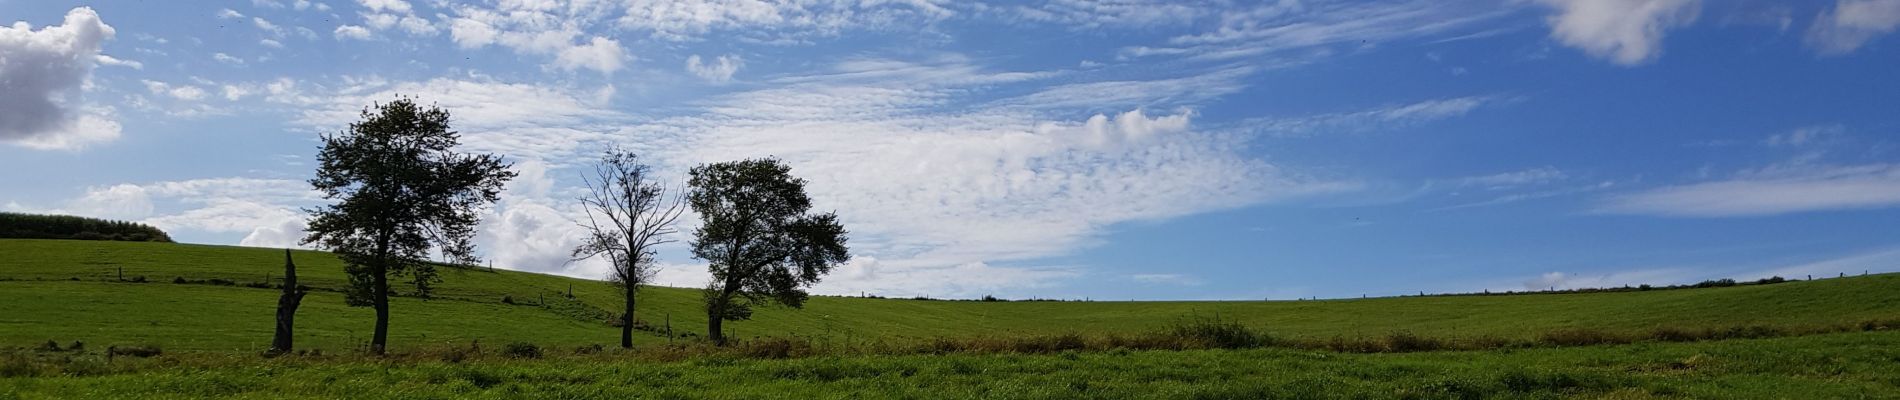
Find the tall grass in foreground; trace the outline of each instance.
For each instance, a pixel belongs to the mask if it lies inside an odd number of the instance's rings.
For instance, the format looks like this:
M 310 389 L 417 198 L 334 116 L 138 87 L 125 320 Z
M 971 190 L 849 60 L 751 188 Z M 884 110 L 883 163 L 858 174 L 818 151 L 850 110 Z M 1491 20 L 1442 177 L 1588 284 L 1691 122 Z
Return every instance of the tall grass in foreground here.
M 396 351 L 381 357 L 359 353 L 298 352 L 285 358 L 326 362 L 371 361 L 401 363 L 443 362 L 456 363 L 540 358 L 672 362 L 702 359 L 781 359 L 836 356 L 861 356 L 1027 354 L 1127 351 L 1173 351 L 1274 348 L 1343 353 L 1399 353 L 1576 347 L 1654 342 L 1669 343 L 1807 336 L 1834 333 L 1883 331 L 1900 328 L 1900 319 L 1868 320 L 1855 323 L 1793 327 L 1743 325 L 1721 328 L 1694 328 L 1661 327 L 1644 331 L 1619 332 L 1587 329 L 1551 330 L 1528 340 L 1489 336 L 1467 337 L 1430 337 L 1403 331 L 1373 336 L 1315 338 L 1275 337 L 1230 319 L 1192 317 L 1181 319 L 1160 330 L 1138 335 L 1103 334 L 1099 335 L 1068 334 L 929 339 L 904 341 L 880 339 L 845 343 L 802 337 L 757 337 L 733 340 L 727 347 L 696 340 L 623 349 L 606 349 L 597 344 L 566 348 L 546 347 L 526 342 L 495 344 L 474 343 Z M 35 348 L 0 349 L 0 377 L 84 375 L 135 370 L 149 362 L 139 360 L 162 353 L 154 346 L 112 346 L 102 353 L 76 348 L 62 350 L 55 341 Z M 256 355 L 220 353 L 186 353 L 179 358 L 262 358 Z
M 31 377 L 0 378 L 0 399 L 15 398 L 573 398 L 716 398 L 801 399 L 815 398 L 1228 399 L 1304 398 L 1319 399 L 1617 398 L 1628 399 L 1675 398 L 1763 399 L 1816 398 L 1900 398 L 1900 332 L 1871 332 L 1770 339 L 1549 348 L 1498 351 L 1355 354 L 1275 348 L 1230 350 L 1061 352 L 1052 354 L 972 354 L 818 357 L 772 360 L 709 356 L 682 362 L 655 363 L 621 358 L 612 350 L 590 356 L 558 356 L 549 348 L 542 359 L 488 355 L 459 362 L 346 356 L 264 358 L 224 353 L 169 354 L 151 359 L 126 358 L 91 364 L 92 370 Z

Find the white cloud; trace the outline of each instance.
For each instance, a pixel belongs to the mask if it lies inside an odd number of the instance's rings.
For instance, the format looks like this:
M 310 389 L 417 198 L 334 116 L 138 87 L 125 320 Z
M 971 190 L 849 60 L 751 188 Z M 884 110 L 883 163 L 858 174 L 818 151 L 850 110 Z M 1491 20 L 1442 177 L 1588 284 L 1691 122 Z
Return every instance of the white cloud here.
M 615 39 L 584 33 L 592 13 L 602 12 L 597 8 L 575 4 L 573 8 L 554 7 L 554 5 L 522 2 L 506 2 L 493 9 L 470 6 L 456 7 L 458 16 L 447 22 L 451 38 L 460 48 L 473 49 L 496 45 L 511 49 L 517 53 L 554 57 L 552 65 L 566 70 L 591 69 L 606 74 L 618 71 L 630 57 Z
M 593 37 L 590 41 L 584 44 L 573 45 L 561 49 L 556 57 L 554 64 L 566 70 L 584 69 L 590 69 L 603 73 L 611 73 L 621 69 L 624 62 L 628 57 L 619 44 L 617 40 L 601 37 Z
M 1799 128 L 1786 133 L 1773 135 L 1763 141 L 1764 145 L 1775 147 L 1799 147 L 1842 135 L 1845 131 L 1844 127 L 1837 125 L 1823 125 Z
M 100 218 L 131 220 L 150 216 L 154 207 L 149 195 L 142 186 L 127 184 L 121 184 L 102 188 L 90 188 L 84 196 L 68 203 L 63 211 L 74 214 Z
M 513 156 L 544 160 L 570 160 L 581 146 L 599 142 L 626 116 L 603 108 L 604 104 L 591 91 L 525 84 L 506 83 L 480 78 L 466 80 L 437 79 L 421 82 L 390 82 L 372 78 L 346 78 L 342 88 L 308 88 L 316 93 L 297 93 L 305 89 L 290 81 L 277 81 L 265 86 L 274 102 L 288 104 L 302 109 L 295 123 L 315 131 L 340 129 L 357 120 L 362 109 L 374 103 L 389 101 L 399 95 L 414 96 L 423 102 L 436 104 L 452 112 L 456 128 L 462 132 L 464 149 L 476 151 L 504 153 Z
M 284 37 L 285 31 L 283 28 L 260 17 L 253 17 L 252 20 L 254 26 L 276 37 Z
M 42 27 L 36 30 L 26 22 L 17 22 L 10 26 L 0 26 L 0 54 L 6 54 L 0 63 L 0 87 L 0 142 L 38 149 L 77 149 L 92 144 L 114 140 L 120 135 L 120 125 L 112 119 L 112 109 L 83 105 L 80 88 L 89 82 L 94 65 L 101 63 L 100 44 L 116 34 L 91 8 L 81 7 L 68 11 L 60 25 Z
M 1421 37 L 1456 31 L 1476 23 L 1509 15 L 1514 9 L 1484 2 L 1471 3 L 1434 0 L 1407 0 L 1369 3 L 1307 4 L 1298 1 L 1254 2 L 1250 8 L 1212 10 L 1204 14 L 1219 16 L 1219 24 L 1201 33 L 1177 36 L 1161 46 L 1134 46 L 1121 49 L 1121 57 L 1181 56 L 1195 59 L 1218 60 L 1274 55 L 1279 63 L 1301 63 L 1302 59 L 1330 54 L 1335 46 L 1365 46 L 1384 41 Z
M 715 30 L 745 30 L 748 36 L 760 36 L 766 39 L 813 36 L 831 36 L 846 30 L 879 29 L 894 27 L 910 28 L 950 17 L 955 12 L 937 3 L 946 3 L 938 0 L 854 2 L 846 1 L 818 1 L 784 2 L 749 0 L 635 0 L 626 2 L 624 13 L 615 20 L 617 26 L 624 29 L 647 31 L 654 37 L 669 40 L 688 40 Z
M 1537 185 L 1567 179 L 1568 175 L 1562 171 L 1553 167 L 1546 166 L 1530 169 L 1489 175 L 1468 177 L 1459 180 L 1461 187 L 1479 187 L 1494 190 L 1527 185 Z
M 410 4 L 403 0 L 358 0 L 358 3 L 365 8 L 373 12 L 390 12 L 406 14 L 412 12 L 412 8 Z
M 362 26 L 348 25 L 337 26 L 333 33 L 336 38 L 340 40 L 345 39 L 366 40 L 370 40 L 372 36 L 371 32 Z
M 1247 119 L 1234 124 L 1242 131 L 1281 137 L 1299 137 L 1333 133 L 1352 133 L 1386 129 L 1396 129 L 1433 121 L 1462 116 L 1485 106 L 1511 102 L 1511 99 L 1494 96 L 1472 96 L 1429 100 L 1406 104 L 1391 105 L 1358 111 L 1291 117 L 1260 117 Z
M 103 54 L 96 55 L 96 60 L 100 65 L 121 66 L 137 69 L 143 69 L 143 63 L 137 61 L 120 59 Z
M 1900 24 L 1900 0 L 1837 0 L 1834 6 L 1818 14 L 1805 37 L 1806 43 L 1823 55 L 1837 55 L 1851 53 L 1877 37 L 1892 33 Z
M 215 15 L 221 19 L 228 19 L 243 18 L 244 14 L 228 8 L 222 9 Z
M 1017 19 L 1036 22 L 1048 22 L 1069 25 L 1077 29 L 1118 28 L 1139 28 L 1185 24 L 1208 16 L 1238 14 L 1229 10 L 1219 9 L 1210 3 L 1140 0 L 1118 0 L 1096 1 L 1074 0 L 1056 0 L 1034 5 L 1002 7 L 1002 11 Z M 1297 7 L 1298 1 L 1284 0 L 1279 2 Z
M 174 85 L 163 82 L 148 80 L 142 80 L 142 82 L 151 93 L 170 97 L 182 100 L 188 100 L 193 101 L 202 99 L 206 93 L 202 88 L 190 85 Z
M 282 43 L 278 41 L 270 39 L 262 39 L 259 43 L 264 46 L 274 48 L 278 48 L 280 49 L 284 47 Z
M 213 59 L 222 63 L 237 65 L 241 65 L 245 64 L 245 60 L 221 52 L 213 53 Z
M 718 56 L 713 62 L 703 63 L 701 57 L 697 55 L 692 55 L 687 59 L 686 69 L 694 75 L 709 82 L 722 84 L 728 82 L 737 71 L 743 67 L 744 62 L 742 58 L 736 55 L 726 55 Z
M 1161 79 L 1082 82 L 1047 87 L 1033 93 L 999 101 L 1010 106 L 1052 109 L 1076 108 L 1095 109 L 1195 105 L 1246 89 L 1243 79 L 1255 70 L 1247 67 L 1236 67 L 1177 78 Z M 1034 78 L 1038 76 L 1022 76 L 1019 78 Z
M 1622 65 L 1640 65 L 1657 59 L 1662 52 L 1662 42 L 1666 31 L 1693 23 L 1699 14 L 1700 7 L 1699 0 L 1535 0 L 1540 3 L 1556 9 L 1557 13 L 1546 19 L 1552 28 L 1551 36 L 1566 45 L 1580 49 L 1589 54 Z
M 1695 217 L 1731 217 L 1762 216 L 1817 211 L 1883 208 L 1900 206 L 1900 166 L 1877 164 L 1873 165 L 1816 167 L 1801 166 L 1772 168 L 1759 171 L 1745 171 L 1734 179 L 1666 187 L 1611 197 L 1597 208 L 1599 213 Z

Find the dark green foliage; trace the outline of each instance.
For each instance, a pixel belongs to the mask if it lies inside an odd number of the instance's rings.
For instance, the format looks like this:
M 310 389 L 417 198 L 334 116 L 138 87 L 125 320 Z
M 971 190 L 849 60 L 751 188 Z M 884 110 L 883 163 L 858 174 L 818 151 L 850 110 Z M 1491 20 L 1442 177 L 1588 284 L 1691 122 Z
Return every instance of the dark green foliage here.
M 1725 279 L 1707 280 L 1696 284 L 1693 286 L 1697 288 L 1728 287 L 1734 286 L 1737 284 L 1736 280 L 1724 278 Z
M 542 355 L 541 349 L 535 344 L 526 342 L 513 342 L 504 346 L 503 350 L 503 354 L 509 357 L 516 358 L 540 358 Z
M 1167 333 L 1175 338 L 1193 342 L 1201 346 L 1230 349 L 1259 347 L 1271 342 L 1270 337 L 1265 334 L 1256 332 L 1237 321 L 1224 319 L 1217 316 L 1210 318 L 1194 318 L 1177 321 L 1167 328 Z
M 113 346 L 108 348 L 107 354 L 112 356 L 151 357 L 160 355 L 164 352 L 158 346 L 131 345 L 133 346 Z
M 433 263 L 425 261 L 431 250 L 439 250 L 451 263 L 475 264 L 472 240 L 481 207 L 497 200 L 504 183 L 516 175 L 495 155 L 454 153 L 460 135 L 449 128 L 450 113 L 437 107 L 420 107 L 408 98 L 363 110 L 362 119 L 340 134 L 324 136 L 316 178 L 309 182 L 334 203 L 310 210 L 309 235 L 302 241 L 332 251 L 345 262 L 351 285 L 345 293 L 351 305 L 376 307 L 377 319 L 371 350 L 381 354 L 387 338 L 389 277 L 408 277 L 416 295 L 426 297 L 438 279 Z
M 790 174 L 790 167 L 776 159 L 767 158 L 702 165 L 691 169 L 689 203 L 701 216 L 702 222 L 691 245 L 696 258 L 707 260 L 713 279 L 704 293 L 709 319 L 709 337 L 723 344 L 720 321 L 749 319 L 755 305 L 775 303 L 798 309 L 810 297 L 804 288 L 816 282 L 836 265 L 849 259 L 844 230 L 834 213 L 810 214 L 811 202 L 804 189 L 805 181 Z
M 61 215 L 44 215 L 0 212 L 0 238 L 97 240 L 171 242 L 171 238 L 163 231 L 151 226 L 133 222 Z

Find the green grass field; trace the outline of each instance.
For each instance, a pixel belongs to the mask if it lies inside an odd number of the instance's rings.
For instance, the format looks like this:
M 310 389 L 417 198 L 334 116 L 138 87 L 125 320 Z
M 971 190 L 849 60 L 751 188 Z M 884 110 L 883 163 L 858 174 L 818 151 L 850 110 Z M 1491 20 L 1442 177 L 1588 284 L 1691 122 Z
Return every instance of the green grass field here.
M 1526 337 L 1556 329 L 1644 330 L 1664 326 L 1693 328 L 1744 325 L 1789 326 L 1848 323 L 1900 315 L 1900 274 L 1758 286 L 1617 293 L 1383 298 L 1315 301 L 1149 302 L 987 302 L 817 297 L 803 310 L 764 308 L 753 320 L 730 324 L 740 337 L 792 335 L 849 340 L 1000 336 L 1069 333 L 1134 333 L 1154 330 L 1186 317 L 1218 315 L 1282 337 L 1376 336 L 1401 331 L 1436 337 Z M 268 344 L 277 290 L 246 287 L 172 284 L 174 277 L 260 282 L 281 273 L 282 250 L 160 243 L 36 240 L 0 240 L 0 326 L 0 344 L 28 345 L 49 340 L 155 344 L 181 350 L 257 350 Z M 397 298 L 392 306 L 393 347 L 521 340 L 556 346 L 615 342 L 618 332 L 599 318 L 620 303 L 613 289 L 601 282 L 521 272 L 449 269 L 435 299 Z M 306 299 L 297 319 L 299 347 L 341 349 L 365 340 L 374 317 L 371 309 L 346 307 L 339 292 L 315 292 Z M 656 287 L 643 290 L 638 315 L 650 325 L 662 325 L 669 319 L 676 332 L 703 332 L 705 321 L 695 289 Z M 341 263 L 326 253 L 301 251 L 295 255 L 305 285 L 336 288 L 345 283 Z M 116 282 L 121 267 L 126 277 L 145 276 L 149 283 Z M 661 343 L 665 338 L 649 332 L 636 342 Z M 563 300 L 571 284 L 576 301 Z M 517 305 L 502 304 L 503 296 L 513 297 Z M 545 298 L 550 308 L 533 304 Z
M 711 358 L 662 363 L 634 362 L 608 358 L 565 357 L 536 360 L 484 360 L 455 363 L 435 361 L 417 363 L 234 356 L 186 357 L 131 372 L 31 378 L 0 378 L 0 398 L 334 398 L 441 399 L 482 398 L 1028 398 L 1032 399 L 1481 398 L 1684 398 L 1759 399 L 1900 398 L 1900 332 L 1872 332 L 1774 339 L 1536 349 L 1510 351 L 1385 354 L 1347 354 L 1283 349 L 1065 353 L 1041 355 L 940 355 L 821 357 L 781 360 Z
M 376 360 L 351 351 L 367 339 L 373 311 L 344 306 L 340 292 L 314 291 L 298 313 L 298 348 L 325 350 L 325 356 L 264 359 L 256 354 L 269 344 L 277 290 L 241 286 L 281 274 L 282 250 L 162 243 L 0 239 L 0 351 L 0 398 L 368 397 L 373 398 L 582 398 L 629 396 L 672 398 L 973 398 L 1470 398 L 1474 397 L 1747 398 L 1900 398 L 1900 332 L 1878 330 L 1759 339 L 1569 347 L 1542 346 L 1394 354 L 1355 354 L 1285 348 L 1172 351 L 1065 351 L 1046 354 L 837 352 L 784 360 L 756 359 L 711 351 L 670 358 L 641 353 L 572 354 L 577 346 L 616 343 L 619 332 L 603 320 L 619 302 L 614 290 L 602 282 L 502 270 L 445 270 L 435 299 L 397 298 L 392 306 L 391 349 L 424 355 Z M 794 337 L 831 342 L 923 342 L 939 338 L 1014 338 L 1065 334 L 1108 335 L 1149 333 L 1186 319 L 1216 315 L 1279 338 L 1310 339 L 1378 337 L 1401 331 L 1441 339 L 1482 338 L 1527 339 L 1566 329 L 1637 333 L 1663 328 L 1781 327 L 1794 330 L 1900 319 L 1900 275 L 1888 274 L 1768 285 L 1613 293 L 1419 297 L 1307 301 L 1162 302 L 990 302 L 818 297 L 803 310 L 769 309 L 733 326 L 740 337 Z M 704 333 L 696 289 L 654 287 L 643 290 L 639 316 L 651 326 L 671 322 L 677 332 Z M 303 284 L 333 289 L 345 283 L 341 263 L 326 253 L 295 252 Z M 511 342 L 532 342 L 547 350 L 549 358 L 519 361 L 488 350 L 460 363 L 427 352 L 482 344 L 489 350 Z M 100 349 L 116 345 L 159 345 L 167 354 L 156 358 L 106 361 Z M 49 341 L 87 343 L 86 352 L 47 352 L 28 349 Z M 236 286 L 171 283 L 175 278 L 235 280 Z M 660 333 L 644 332 L 635 341 L 649 348 L 668 341 Z

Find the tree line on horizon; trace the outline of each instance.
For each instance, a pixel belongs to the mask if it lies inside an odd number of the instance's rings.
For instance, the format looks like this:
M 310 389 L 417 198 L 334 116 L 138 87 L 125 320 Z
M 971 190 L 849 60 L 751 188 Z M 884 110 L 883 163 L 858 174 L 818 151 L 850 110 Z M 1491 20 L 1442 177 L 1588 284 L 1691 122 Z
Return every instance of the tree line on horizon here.
M 158 242 L 173 242 L 166 232 L 150 225 L 134 222 L 65 215 L 52 215 L 6 212 L 0 212 L 0 239 L 59 239 Z
M 589 193 L 578 200 L 588 219 L 576 222 L 589 234 L 571 253 L 572 260 L 599 258 L 613 265 L 608 279 L 625 297 L 620 319 L 622 347 L 631 348 L 637 292 L 656 272 L 655 246 L 678 241 L 674 224 L 688 206 L 702 219 L 688 244 L 694 257 L 706 261 L 713 278 L 703 290 L 703 304 L 708 317 L 707 337 L 718 346 L 728 343 L 721 326 L 724 321 L 749 319 L 754 308 L 775 303 L 799 309 L 810 296 L 806 289 L 849 258 L 846 233 L 834 212 L 816 213 L 804 188 L 806 181 L 791 174 L 791 167 L 773 157 L 701 164 L 689 170 L 685 187 L 670 186 L 633 152 L 609 147 L 584 179 Z M 441 279 L 429 255 L 438 253 L 451 264 L 477 264 L 472 241 L 482 208 L 497 201 L 504 185 L 517 175 L 499 155 L 458 153 L 459 134 L 449 126 L 450 112 L 439 107 L 418 105 L 412 98 L 400 97 L 392 101 L 364 108 L 360 120 L 339 133 L 323 135 L 316 177 L 308 181 L 332 204 L 304 210 L 311 215 L 303 243 L 334 253 L 344 262 L 350 285 L 344 290 L 348 305 L 375 308 L 376 320 L 368 351 L 380 355 L 386 351 L 392 278 L 424 298 Z M 271 353 L 291 351 L 289 318 L 303 294 L 287 289 L 278 310 L 278 329 Z M 295 275 L 287 253 L 286 276 Z

